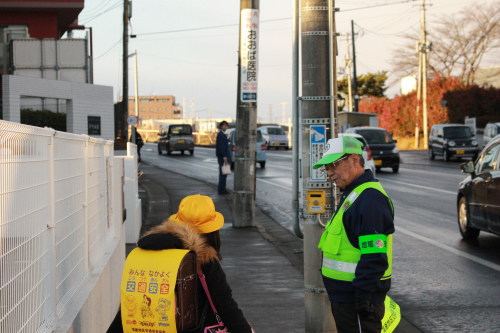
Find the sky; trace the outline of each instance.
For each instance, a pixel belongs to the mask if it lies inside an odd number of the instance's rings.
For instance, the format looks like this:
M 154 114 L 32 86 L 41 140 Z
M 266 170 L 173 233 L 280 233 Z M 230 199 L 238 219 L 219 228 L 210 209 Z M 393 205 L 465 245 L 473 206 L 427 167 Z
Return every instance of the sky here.
M 129 55 L 137 51 L 139 96 L 152 95 L 174 95 L 177 103 L 184 106 L 185 116 L 196 116 L 202 118 L 236 118 L 238 43 L 240 0 L 132 0 L 132 16 L 128 33 L 138 36 L 129 40 Z M 337 59 L 338 71 L 343 66 L 346 49 L 346 34 L 351 33 L 351 20 L 355 22 L 357 75 L 372 73 L 385 70 L 389 72 L 389 83 L 394 82 L 385 93 L 390 97 L 399 93 L 399 83 L 390 75 L 391 65 L 395 51 L 405 43 L 402 34 L 413 33 L 419 36 L 421 0 L 335 0 L 335 7 L 340 8 L 336 15 L 337 30 L 341 35 L 338 40 L 339 53 Z M 294 0 L 260 0 L 260 20 L 257 118 L 259 122 L 285 122 L 291 118 L 292 102 L 292 28 Z M 85 0 L 85 7 L 79 16 L 79 23 L 93 29 L 94 83 L 114 87 L 115 102 L 122 94 L 122 29 L 123 0 Z M 443 15 L 452 15 L 464 8 L 472 5 L 479 0 L 427 0 L 427 29 Z M 129 96 L 134 96 L 134 58 L 129 57 Z M 499 0 L 480 0 L 490 3 L 496 2 L 500 4 Z M 74 37 L 83 37 L 82 32 L 76 32 Z

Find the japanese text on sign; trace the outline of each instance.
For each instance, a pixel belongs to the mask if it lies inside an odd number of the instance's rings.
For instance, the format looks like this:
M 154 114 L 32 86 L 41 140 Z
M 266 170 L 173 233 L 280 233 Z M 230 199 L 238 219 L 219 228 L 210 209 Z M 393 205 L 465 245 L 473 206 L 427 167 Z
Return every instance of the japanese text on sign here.
M 240 59 L 241 59 L 240 72 L 241 88 L 240 86 L 241 95 L 240 97 L 242 102 L 257 102 L 257 85 L 258 53 L 258 39 L 259 17 L 259 10 L 255 9 L 243 9 L 241 12 L 241 21 L 240 52 L 241 52 Z

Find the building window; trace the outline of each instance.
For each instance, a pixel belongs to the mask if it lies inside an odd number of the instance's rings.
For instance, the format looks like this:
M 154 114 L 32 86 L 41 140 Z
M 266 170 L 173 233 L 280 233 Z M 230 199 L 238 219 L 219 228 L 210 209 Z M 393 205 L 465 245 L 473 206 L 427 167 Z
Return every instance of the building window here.
M 154 111 L 154 108 L 150 108 L 149 111 Z
M 150 99 L 148 98 L 141 98 L 140 101 L 142 103 L 146 103 L 150 102 Z
M 180 110 L 174 110 L 174 114 L 180 114 Z
M 145 111 L 146 110 L 143 106 L 143 108 L 141 108 L 141 111 Z
M 162 110 L 161 107 L 158 107 L 158 111 L 161 111 Z

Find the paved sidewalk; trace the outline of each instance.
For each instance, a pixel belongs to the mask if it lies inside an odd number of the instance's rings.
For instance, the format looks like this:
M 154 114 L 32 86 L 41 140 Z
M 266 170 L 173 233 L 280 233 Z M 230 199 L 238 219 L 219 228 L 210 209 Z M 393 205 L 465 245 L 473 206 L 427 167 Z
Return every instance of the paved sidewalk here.
M 257 208 L 256 212 L 257 228 L 232 228 L 233 219 L 230 201 L 232 195 L 218 196 L 215 186 L 195 179 L 184 176 L 143 163 L 139 167 L 143 174 L 139 180 L 139 189 L 143 204 L 143 230 L 160 223 L 176 211 L 181 200 L 188 195 L 199 194 L 210 196 L 213 200 L 217 210 L 225 216 L 225 224 L 221 231 L 221 245 L 222 264 L 235 298 L 249 321 L 258 333 L 295 332 L 305 332 L 302 262 L 302 253 L 296 249 L 302 249 L 302 242 L 288 231 L 273 221 Z M 128 245 L 128 253 L 134 245 Z

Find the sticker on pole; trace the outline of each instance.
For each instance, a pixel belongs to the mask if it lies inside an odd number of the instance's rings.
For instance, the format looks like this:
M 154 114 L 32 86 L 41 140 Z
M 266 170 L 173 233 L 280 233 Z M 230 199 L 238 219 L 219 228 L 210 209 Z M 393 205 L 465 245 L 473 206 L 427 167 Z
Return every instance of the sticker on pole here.
M 137 124 L 137 117 L 135 116 L 130 116 L 127 118 L 127 122 L 129 125 L 133 125 L 132 126 Z
M 322 158 L 324 151 L 326 143 L 326 126 L 322 125 L 311 125 L 310 128 L 310 176 L 311 174 L 310 181 L 326 181 L 327 177 L 326 173 L 321 168 L 314 170 L 313 168 L 314 164 Z
M 241 14 L 240 57 L 240 90 L 241 94 L 240 98 L 242 102 L 257 102 L 257 90 L 258 44 L 259 22 L 259 10 L 255 9 L 242 9 Z

